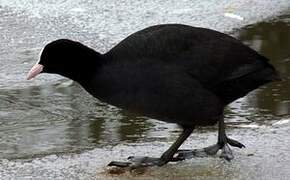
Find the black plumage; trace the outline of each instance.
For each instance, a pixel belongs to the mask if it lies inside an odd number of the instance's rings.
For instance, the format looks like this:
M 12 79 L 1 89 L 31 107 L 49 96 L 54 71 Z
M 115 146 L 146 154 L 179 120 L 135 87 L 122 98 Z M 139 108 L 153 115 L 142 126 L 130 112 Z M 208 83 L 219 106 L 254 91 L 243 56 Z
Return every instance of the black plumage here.
M 157 159 L 143 160 L 141 164 L 153 164 L 162 165 L 171 160 L 180 145 L 196 126 L 202 126 L 213 125 L 220 121 L 219 141 L 213 148 L 221 149 L 228 143 L 233 146 L 242 147 L 244 146 L 240 143 L 225 136 L 223 121 L 223 110 L 226 105 L 243 96 L 262 85 L 275 80 L 279 80 L 279 76 L 273 67 L 268 63 L 268 59 L 246 46 L 231 36 L 212 30 L 177 24 L 166 24 L 153 26 L 132 34 L 118 44 L 105 54 L 101 54 L 77 42 L 64 39 L 57 40 L 48 44 L 44 49 L 39 62 L 43 67 L 43 72 L 59 74 L 74 80 L 81 84 L 90 94 L 99 99 L 108 103 L 127 110 L 164 121 L 179 124 L 184 130 L 180 138 L 162 157 Z M 185 158 L 184 154 L 178 157 Z M 112 165 L 121 165 L 116 163 Z

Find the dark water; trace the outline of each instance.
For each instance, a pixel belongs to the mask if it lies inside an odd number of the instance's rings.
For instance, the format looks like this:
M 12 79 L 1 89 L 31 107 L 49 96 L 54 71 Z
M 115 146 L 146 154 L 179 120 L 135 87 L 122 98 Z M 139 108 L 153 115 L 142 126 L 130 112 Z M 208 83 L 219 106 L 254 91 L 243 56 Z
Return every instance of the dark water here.
M 72 154 L 92 152 L 94 158 L 100 158 L 95 154 L 103 154 L 103 160 L 112 154 L 118 154 L 122 156 L 124 152 L 137 151 L 146 153 L 151 152 L 160 153 L 167 148 L 168 137 L 172 141 L 177 137 L 179 130 L 174 124 L 168 124 L 144 117 L 139 117 L 94 99 L 82 89 L 79 85 L 65 79 L 58 79 L 52 83 L 30 86 L 23 88 L 10 88 L 6 86 L 0 89 L 0 159 L 7 159 L 12 161 L 21 159 L 38 162 L 38 158 L 49 157 L 46 161 L 51 162 L 56 161 L 53 155 Z M 279 129 L 282 133 L 279 137 L 285 137 L 286 141 L 282 143 L 281 139 L 270 135 L 263 133 L 264 129 L 271 129 L 275 123 L 285 122 L 284 128 L 290 126 L 288 120 L 290 113 L 290 19 L 289 13 L 269 21 L 248 26 L 234 33 L 237 38 L 270 59 L 270 62 L 282 73 L 283 81 L 264 86 L 232 104 L 226 109 L 226 119 L 229 125 L 228 130 L 231 134 L 243 140 L 242 142 L 253 147 L 258 146 L 263 142 L 258 141 L 256 135 L 258 135 L 283 155 L 287 153 L 288 149 L 284 147 L 283 143 L 289 143 L 289 137 L 283 136 L 289 132 L 289 128 Z M 249 169 L 242 161 L 238 165 L 234 163 L 231 168 L 220 164 L 218 159 L 208 161 L 197 160 L 198 164 L 197 170 L 193 171 L 185 165 L 181 165 L 184 171 L 180 172 L 171 166 L 167 167 L 177 174 L 187 177 L 185 173 L 193 174 L 202 177 L 218 177 L 225 173 L 225 178 L 232 179 L 231 175 L 236 176 L 237 180 L 247 176 L 244 172 L 235 172 L 240 168 Z M 209 141 L 215 142 L 216 127 L 196 130 L 192 138 L 202 146 Z M 22 63 L 26 66 L 40 49 L 28 49 L 19 53 L 20 58 L 24 58 Z M 0 67 L 0 76 L 6 77 L 14 72 L 4 71 L 5 67 Z M 249 159 L 252 153 L 251 148 L 247 155 L 238 153 L 238 160 L 243 156 Z M 258 175 L 267 171 L 272 166 L 266 166 L 263 170 L 259 171 Z M 287 164 L 283 161 L 274 163 L 274 167 Z M 258 155 L 257 162 L 264 162 L 264 157 Z M 71 157 L 64 157 L 64 162 L 70 162 Z M 162 177 L 162 172 L 157 171 L 154 175 Z M 288 175 L 285 169 L 280 168 L 282 173 Z M 221 170 L 215 170 L 216 166 L 225 168 Z M 255 141 L 247 137 L 256 137 Z M 247 129 L 239 132 L 238 128 Z M 237 173 L 244 174 L 244 176 L 237 176 Z M 88 160 L 91 155 L 85 155 Z M 261 151 L 253 150 L 256 154 Z M 270 159 L 267 164 L 273 163 Z M 283 158 L 289 159 L 289 155 Z M 255 173 L 251 174 L 255 178 Z
M 290 76 L 290 15 L 285 15 L 275 19 L 270 22 L 264 22 L 249 26 L 243 29 L 239 33 L 238 38 L 242 40 L 243 42 L 259 52 L 270 59 L 270 63 L 274 65 L 280 73 L 283 80 L 281 83 L 270 84 L 262 88 L 255 93 L 255 96 L 251 96 L 251 98 L 248 98 L 251 106 L 256 107 L 267 112 L 276 116 L 289 115 L 290 101 L 290 82 L 289 84 Z

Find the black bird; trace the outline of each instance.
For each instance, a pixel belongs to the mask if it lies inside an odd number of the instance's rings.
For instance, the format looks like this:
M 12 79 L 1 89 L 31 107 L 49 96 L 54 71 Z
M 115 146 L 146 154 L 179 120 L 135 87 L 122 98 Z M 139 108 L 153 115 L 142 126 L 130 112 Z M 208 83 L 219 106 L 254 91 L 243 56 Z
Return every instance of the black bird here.
M 146 28 L 131 35 L 122 41 L 105 54 L 101 54 L 90 48 L 78 42 L 66 39 L 60 39 L 47 44 L 43 50 L 38 63 L 32 67 L 26 79 L 30 79 L 41 73 L 56 73 L 76 81 L 93 96 L 103 101 L 129 111 L 168 122 L 177 124 L 184 130 L 176 141 L 160 158 L 140 157 L 130 157 L 128 162 L 112 162 L 108 165 L 134 167 L 156 165 L 161 166 L 171 161 L 182 160 L 197 155 L 209 155 L 216 154 L 218 150 L 222 150 L 221 156 L 229 160 L 233 158 L 229 145 L 242 148 L 243 144 L 226 136 L 223 115 L 223 111 L 225 106 L 262 85 L 280 79 L 274 67 L 268 63 L 268 59 L 243 44 L 235 38 L 213 30 L 178 24 L 164 24 Z M 215 124 L 219 122 L 218 140 L 216 145 L 197 150 L 177 150 L 197 126 L 209 126 Z

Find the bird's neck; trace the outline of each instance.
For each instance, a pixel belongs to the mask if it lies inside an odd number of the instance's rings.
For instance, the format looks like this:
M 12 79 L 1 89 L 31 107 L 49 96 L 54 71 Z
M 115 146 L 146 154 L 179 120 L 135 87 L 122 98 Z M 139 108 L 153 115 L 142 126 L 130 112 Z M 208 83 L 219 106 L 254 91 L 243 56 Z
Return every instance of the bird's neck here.
M 71 71 L 69 71 L 69 74 L 65 74 L 63 75 L 71 79 L 80 83 L 80 84 L 84 84 L 89 81 L 90 81 L 90 79 L 94 77 L 102 65 L 104 60 L 103 55 L 97 52 L 95 52 L 95 54 L 79 60 L 82 63 L 73 66 Z

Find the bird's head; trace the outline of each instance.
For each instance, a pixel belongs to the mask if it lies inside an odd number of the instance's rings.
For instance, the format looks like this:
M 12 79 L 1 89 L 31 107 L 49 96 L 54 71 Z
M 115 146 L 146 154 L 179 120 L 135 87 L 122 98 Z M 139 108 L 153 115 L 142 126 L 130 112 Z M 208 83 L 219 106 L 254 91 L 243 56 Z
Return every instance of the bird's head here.
M 86 78 L 85 76 L 89 75 L 90 72 L 94 71 L 100 61 L 101 55 L 92 49 L 78 42 L 66 39 L 60 39 L 47 44 L 44 48 L 41 53 L 39 61 L 32 67 L 27 76 L 28 81 L 29 80 L 35 77 L 41 73 L 52 73 L 61 75 L 71 79 L 77 81 L 81 78 Z

